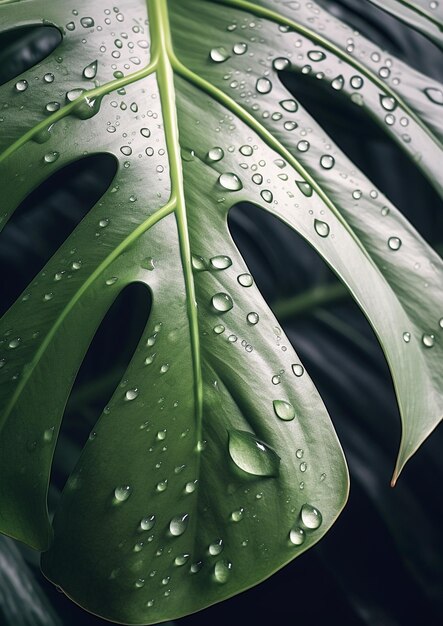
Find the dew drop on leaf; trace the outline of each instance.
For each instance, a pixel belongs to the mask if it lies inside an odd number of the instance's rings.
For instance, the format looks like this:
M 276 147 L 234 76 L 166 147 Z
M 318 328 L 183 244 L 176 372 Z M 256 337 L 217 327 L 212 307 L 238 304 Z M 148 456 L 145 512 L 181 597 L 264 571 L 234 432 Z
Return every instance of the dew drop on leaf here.
M 17 81 L 15 85 L 15 88 L 17 92 L 23 92 L 27 90 L 28 86 L 28 82 L 24 79 Z
M 224 152 L 222 148 L 220 147 L 214 147 L 209 150 L 207 157 L 209 161 L 213 162 L 217 162 L 224 158 Z
M 388 111 L 392 111 L 396 109 L 397 103 L 393 97 L 382 94 L 380 96 L 380 101 L 381 105 L 384 109 Z
M 140 528 L 142 531 L 146 531 L 150 530 L 154 527 L 156 520 L 155 515 L 151 515 L 143 518 L 140 522 Z
M 45 105 L 45 111 L 49 113 L 52 113 L 60 109 L 60 105 L 59 103 L 55 101 L 51 101 Z
M 434 346 L 435 342 L 435 336 L 432 334 L 424 333 L 422 336 L 422 341 L 423 345 L 427 348 L 431 348 Z
M 275 414 L 281 419 L 285 421 L 292 421 L 295 417 L 295 410 L 293 406 L 289 402 L 282 400 L 273 400 L 273 406 Z
M 325 169 L 330 169 L 334 167 L 335 161 L 334 157 L 330 155 L 322 155 L 320 159 L 320 165 Z
M 227 60 L 230 56 L 227 51 L 224 47 L 214 47 L 216 48 L 212 48 L 209 54 L 211 60 L 216 63 L 221 63 Z
M 55 151 L 51 151 L 51 152 L 46 153 L 44 157 L 44 162 L 48 164 L 51 164 L 58 160 L 58 159 L 60 155 L 59 153 Z
M 251 156 L 253 153 L 253 148 L 249 145 L 242 145 L 239 150 L 242 155 L 245 156 Z
M 214 577 L 215 581 L 222 584 L 227 582 L 232 568 L 232 563 L 226 560 L 220 560 L 215 564 L 214 569 Z
M 339 75 L 331 81 L 331 86 L 333 89 L 338 91 L 342 89 L 344 85 L 344 79 L 342 75 Z
M 293 99 L 287 99 L 280 101 L 280 104 L 283 109 L 289 112 L 295 112 L 298 110 L 298 106 L 297 102 Z
M 259 319 L 259 315 L 255 312 L 251 312 L 247 314 L 247 320 L 250 325 L 255 325 L 258 323 Z
M 403 335 L 403 339 L 405 343 L 409 343 L 411 338 L 411 334 L 408 332 L 404 332 Z
M 312 51 L 308 51 L 307 55 L 310 60 L 316 62 L 318 62 L 324 60 L 326 56 L 322 51 L 314 50 Z
M 211 300 L 212 305 L 214 309 L 220 312 L 227 312 L 233 308 L 233 301 L 231 297 L 225 293 L 221 292 L 214 295 Z
M 443 105 L 443 92 L 441 89 L 435 88 L 425 88 L 424 90 L 425 94 L 431 102 L 435 103 L 433 104 Z
M 45 74 L 43 78 L 45 83 L 51 83 L 54 81 L 54 77 L 55 78 L 53 73 L 48 72 L 48 73 Z
M 364 81 L 362 77 L 357 75 L 353 76 L 352 76 L 350 80 L 351 87 L 354 89 L 361 89 L 364 83 Z
M 213 332 L 217 335 L 221 334 L 225 331 L 225 327 L 223 325 L 219 324 L 213 328 Z
M 248 273 L 243 273 L 245 274 L 240 274 L 237 278 L 238 283 L 242 286 L 245 287 L 251 287 L 253 284 L 253 280 L 252 276 Z
M 243 519 L 244 515 L 244 509 L 242 508 L 239 509 L 232 512 L 230 517 L 232 522 L 239 522 Z
M 147 128 L 141 128 L 140 131 L 140 133 L 143 137 L 148 138 L 151 136 L 151 131 Z
M 269 190 L 262 190 L 260 193 L 262 199 L 268 203 L 271 203 L 273 199 L 273 195 L 271 191 Z
M 233 50 L 234 54 L 238 55 L 242 55 L 245 54 L 248 48 L 247 44 L 243 42 L 239 42 L 235 44 L 234 43 Z
M 263 77 L 261 77 L 257 79 L 256 84 L 256 88 L 257 92 L 261 94 L 265 94 L 269 93 L 272 89 L 272 85 L 271 81 L 267 78 Z
M 290 60 L 285 57 L 278 57 L 273 60 L 273 68 L 278 71 L 281 71 L 287 69 L 290 64 Z
M 128 390 L 125 394 L 125 400 L 127 401 L 131 401 L 137 398 L 137 397 L 139 393 L 137 388 L 135 388 Z
M 83 73 L 83 77 L 87 79 L 92 79 L 96 77 L 98 64 L 97 60 L 95 60 L 84 68 Z
M 252 176 L 252 181 L 256 184 L 258 185 L 262 184 L 263 180 L 262 174 L 256 173 Z
M 188 554 L 180 554 L 182 555 L 178 555 L 174 560 L 174 565 L 180 567 L 184 565 L 185 565 L 188 560 L 190 555 Z
M 122 486 L 116 487 L 114 491 L 114 498 L 117 503 L 125 502 L 130 496 L 132 491 L 131 487 L 128 485 L 124 485 Z
M 210 260 L 210 264 L 213 269 L 220 270 L 226 269 L 232 265 L 232 261 L 230 257 L 224 255 L 220 255 L 218 256 L 212 257 Z
M 396 237 L 390 237 L 388 240 L 388 246 L 392 251 L 396 251 L 400 249 L 402 242 L 400 238 Z
M 237 430 L 231 430 L 229 433 L 229 453 L 234 463 L 241 469 L 249 474 L 257 476 L 277 476 L 279 472 L 280 459 L 274 450 L 263 442 L 259 440 L 250 432 Z
M 319 510 L 307 503 L 302 506 L 300 513 L 301 522 L 305 528 L 312 530 L 318 529 L 322 523 L 322 516 Z
M 189 514 L 183 514 L 181 515 L 174 516 L 171 520 L 169 524 L 169 531 L 171 535 L 176 537 L 182 535 L 186 531 L 189 520 Z
M 330 227 L 329 226 L 326 222 L 316 219 L 314 221 L 314 227 L 317 234 L 322 237 L 325 238 L 329 235 L 330 231 Z
M 89 28 L 93 27 L 95 23 L 93 18 L 91 17 L 82 17 L 80 21 L 81 25 L 85 28 Z
M 232 191 L 237 191 L 242 189 L 242 183 L 236 174 L 232 173 L 224 173 L 219 176 L 218 183 L 225 189 Z
M 303 544 L 306 538 L 306 536 L 304 530 L 298 526 L 294 526 L 290 531 L 289 536 L 289 538 L 292 544 L 298 546 Z
M 223 545 L 223 540 L 221 539 L 217 539 L 210 544 L 208 548 L 208 551 L 211 556 L 216 556 L 220 554 L 223 550 L 224 546 Z
M 297 149 L 301 152 L 305 152 L 309 150 L 310 146 L 309 142 L 306 140 L 300 140 L 297 145 Z
M 311 197 L 313 193 L 313 190 L 310 184 L 304 181 L 296 181 L 297 186 L 302 193 L 307 197 Z

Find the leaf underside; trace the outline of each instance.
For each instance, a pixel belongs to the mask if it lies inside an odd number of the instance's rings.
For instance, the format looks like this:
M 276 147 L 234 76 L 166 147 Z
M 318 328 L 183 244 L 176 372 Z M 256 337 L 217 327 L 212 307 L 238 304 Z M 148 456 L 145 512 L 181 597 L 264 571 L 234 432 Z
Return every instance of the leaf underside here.
M 0 5 L 0 33 L 25 24 L 53 24 L 64 34 L 61 45 L 41 63 L 0 88 L 2 110 L 0 170 L 2 185 L 1 223 L 5 223 L 23 199 L 50 175 L 86 154 L 112 153 L 119 165 L 111 186 L 3 318 L 1 350 L 0 530 L 43 551 L 43 572 L 80 605 L 111 620 L 134 624 L 152 623 L 185 615 L 253 586 L 318 541 L 332 525 L 346 502 L 349 481 L 343 455 L 325 408 L 313 384 L 257 288 L 228 231 L 227 218 L 230 208 L 241 201 L 256 204 L 301 234 L 331 266 L 364 311 L 379 339 L 393 375 L 404 430 L 394 477 L 442 418 L 442 329 L 441 260 L 390 203 L 340 151 L 279 80 L 279 70 L 303 73 L 307 80 L 322 80 L 377 120 L 441 194 L 442 87 L 385 53 L 311 2 L 304 8 L 296 2 L 177 0 L 122 0 L 118 10 L 108 9 L 101 0 L 79 2 L 75 15 L 67 3 L 27 0 Z M 124 378 L 101 415 L 68 482 L 51 527 L 46 501 L 51 462 L 64 409 L 81 362 L 103 317 L 120 292 L 132 282 L 144 283 L 153 295 L 150 317 Z M 62 105 L 53 112 L 44 108 L 52 101 Z

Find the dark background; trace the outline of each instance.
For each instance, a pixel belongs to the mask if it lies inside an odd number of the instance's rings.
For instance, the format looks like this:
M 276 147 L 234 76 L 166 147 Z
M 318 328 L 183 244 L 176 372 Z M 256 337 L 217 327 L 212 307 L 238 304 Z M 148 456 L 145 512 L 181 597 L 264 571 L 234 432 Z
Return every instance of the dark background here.
M 431 626 L 443 623 L 443 551 L 442 526 L 443 433 L 438 429 L 407 466 L 395 490 L 388 487 L 400 436 L 400 421 L 390 376 L 378 343 L 361 312 L 349 298 L 343 296 L 323 306 L 279 319 L 322 395 L 344 447 L 351 474 L 350 502 L 331 531 L 319 544 L 258 587 L 190 617 L 176 621 L 181 626 L 206 626 L 246 620 L 257 625 L 292 622 L 313 626 L 327 621 L 351 626 Z M 114 176 L 115 160 L 92 156 L 56 174 L 26 199 L 0 237 L 0 258 L 3 313 L 106 189 Z M 322 87 L 301 77 L 283 76 L 283 81 L 358 166 L 410 220 L 430 244 L 441 251 L 443 244 L 443 206 L 429 184 L 393 143 L 356 107 L 350 106 L 339 94 L 322 107 Z M 150 311 L 145 290 L 132 285 L 119 296 L 100 328 L 79 373 L 67 409 L 54 463 L 50 500 L 53 507 L 91 429 L 128 363 Z M 269 305 L 335 280 L 333 274 L 303 240 L 278 221 L 253 206 L 237 206 L 231 211 L 230 229 Z M 0 626 L 104 626 L 107 622 L 91 616 L 74 605 L 43 578 L 38 569 L 38 555 L 0 537 Z M 423 37 L 362 0 L 324 1 L 320 3 L 390 52 L 430 76 L 443 80 L 442 53 Z M 18 37 L 0 37 L 0 84 L 42 59 L 58 40 L 58 32 L 25 31 Z

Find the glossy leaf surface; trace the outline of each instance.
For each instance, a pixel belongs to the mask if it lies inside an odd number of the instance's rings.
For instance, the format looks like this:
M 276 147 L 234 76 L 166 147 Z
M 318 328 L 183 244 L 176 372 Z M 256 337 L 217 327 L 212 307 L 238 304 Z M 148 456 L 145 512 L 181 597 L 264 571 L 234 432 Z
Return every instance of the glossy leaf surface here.
M 369 112 L 417 163 L 438 190 L 441 129 L 440 86 L 393 59 L 383 66 L 383 52 L 316 7 L 315 19 L 297 3 L 189 0 L 176 2 L 127 0 L 116 11 L 99 1 L 84 3 L 75 15 L 66 5 L 33 0 L 0 6 L 1 29 L 44 20 L 63 31 L 63 43 L 38 66 L 2 86 L 0 98 L 9 105 L 3 121 L 1 168 L 4 220 L 37 185 L 69 163 L 91 153 L 111 153 L 118 162 L 117 174 L 106 192 L 3 319 L 2 398 L 5 407 L 0 442 L 2 531 L 46 551 L 43 561 L 45 574 L 84 607 L 107 618 L 128 623 L 152 623 L 190 613 L 257 583 L 316 542 L 331 526 L 347 499 L 347 470 L 328 415 L 306 372 L 254 284 L 226 226 L 230 207 L 244 201 L 255 203 L 300 233 L 329 263 L 366 313 L 382 344 L 395 381 L 404 427 L 397 474 L 441 417 L 441 261 L 394 208 L 353 166 L 281 83 L 277 72 L 285 70 L 316 76 Z M 46 489 L 60 420 L 78 368 L 100 322 L 120 291 L 133 282 L 145 283 L 154 298 L 150 318 L 124 378 L 102 414 L 65 489 L 54 522 L 54 537 L 46 514 Z M 353 54 L 344 48 L 344 33 L 352 40 Z

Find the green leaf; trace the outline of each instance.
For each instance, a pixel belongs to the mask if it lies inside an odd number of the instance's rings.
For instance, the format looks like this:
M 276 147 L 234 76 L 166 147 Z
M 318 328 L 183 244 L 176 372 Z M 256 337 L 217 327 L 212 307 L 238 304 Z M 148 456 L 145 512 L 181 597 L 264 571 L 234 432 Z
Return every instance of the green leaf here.
M 109 619 L 138 625 L 184 616 L 256 584 L 316 543 L 330 528 L 345 504 L 348 488 L 347 469 L 327 412 L 307 373 L 257 289 L 226 225 L 230 208 L 241 201 L 257 204 L 302 235 L 327 261 L 367 315 L 381 343 L 392 372 L 402 417 L 403 433 L 394 479 L 442 416 L 441 330 L 442 326 L 441 261 L 385 197 L 359 172 L 280 82 L 278 71 L 302 72 L 308 81 L 321 79 L 370 114 L 411 157 L 441 194 L 441 87 L 380 50 L 327 13 L 298 3 L 188 0 L 147 0 L 143 0 L 122 0 L 118 10 L 107 9 L 100 0 L 93 0 L 76 14 L 65 4 L 33 0 L 0 6 L 0 31 L 26 24 L 52 24 L 63 30 L 63 43 L 39 65 L 0 88 L 4 108 L 1 139 L 2 219 L 4 223 L 27 195 L 53 173 L 86 154 L 111 152 L 120 164 L 113 184 L 2 319 L 0 489 L 2 531 L 44 551 L 43 572 L 80 605 Z M 143 282 L 154 296 L 150 319 L 123 379 L 102 414 L 63 493 L 52 528 L 47 515 L 46 497 L 52 458 L 63 412 L 79 367 L 98 326 L 117 295 L 130 283 Z
M 400 19 L 427 37 L 442 49 L 443 46 L 443 8 L 438 0 L 369 0 L 373 4 Z

